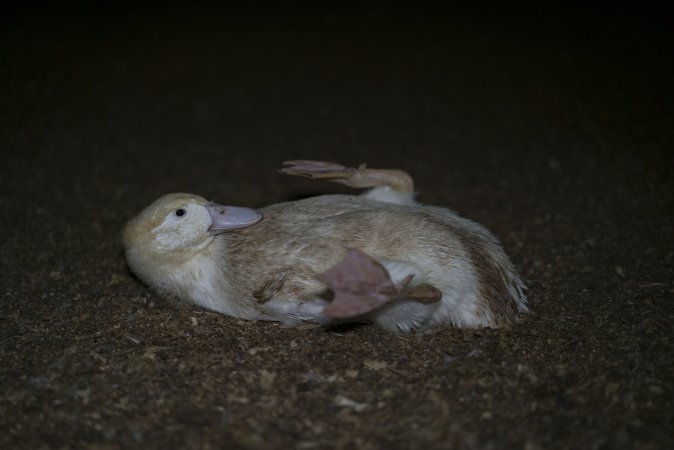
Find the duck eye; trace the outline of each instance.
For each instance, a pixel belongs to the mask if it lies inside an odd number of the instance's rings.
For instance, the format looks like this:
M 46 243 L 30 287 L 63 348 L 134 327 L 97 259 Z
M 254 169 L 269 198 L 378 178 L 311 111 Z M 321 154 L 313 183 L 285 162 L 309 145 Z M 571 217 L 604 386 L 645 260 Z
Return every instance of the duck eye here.
M 185 215 L 186 213 L 187 212 L 183 209 L 181 208 L 175 211 L 176 216 L 178 216 L 180 217 Z

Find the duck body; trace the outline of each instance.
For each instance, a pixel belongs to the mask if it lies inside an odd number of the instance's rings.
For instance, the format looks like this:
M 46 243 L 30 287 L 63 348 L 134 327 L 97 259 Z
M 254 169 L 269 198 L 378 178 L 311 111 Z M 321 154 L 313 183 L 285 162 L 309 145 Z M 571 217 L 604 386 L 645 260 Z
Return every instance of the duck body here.
M 216 234 L 211 233 L 198 244 L 191 243 L 164 255 L 150 250 L 158 239 L 156 231 L 162 225 L 146 226 L 149 217 L 155 217 L 155 222 L 175 214 L 174 210 L 204 207 L 208 203 L 200 197 L 183 194 L 171 194 L 160 199 L 148 208 L 156 213 L 143 213 L 126 226 L 124 238 L 127 259 L 132 270 L 143 280 L 163 293 L 220 313 L 251 320 L 276 320 L 288 325 L 307 323 L 330 324 L 353 320 L 370 321 L 390 331 L 408 331 L 446 325 L 462 327 L 500 326 L 512 323 L 519 312 L 526 310 L 524 287 L 510 261 L 493 235 L 481 225 L 459 216 L 450 209 L 423 205 L 416 202 L 410 189 L 397 189 L 385 183 L 359 195 L 325 195 L 268 206 L 260 210 L 264 219 Z M 320 277 L 344 260 L 350 250 L 356 250 L 382 265 L 393 284 L 410 282 L 410 286 L 431 285 L 442 295 L 428 304 L 398 294 L 395 299 L 356 317 L 337 319 L 324 312 L 331 301 L 331 292 Z M 208 218 L 204 215 L 199 229 L 208 229 Z M 165 202 L 170 206 L 157 215 Z

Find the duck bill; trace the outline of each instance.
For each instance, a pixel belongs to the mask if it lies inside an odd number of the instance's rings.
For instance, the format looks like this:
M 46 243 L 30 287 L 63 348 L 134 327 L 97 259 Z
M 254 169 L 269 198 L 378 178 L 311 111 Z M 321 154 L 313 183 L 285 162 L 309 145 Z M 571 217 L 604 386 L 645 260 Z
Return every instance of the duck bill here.
M 263 217 L 262 212 L 258 210 L 250 208 L 230 206 L 225 206 L 212 203 L 205 206 L 211 217 L 212 223 L 208 230 L 211 235 L 219 234 L 229 230 L 248 227 L 258 223 Z

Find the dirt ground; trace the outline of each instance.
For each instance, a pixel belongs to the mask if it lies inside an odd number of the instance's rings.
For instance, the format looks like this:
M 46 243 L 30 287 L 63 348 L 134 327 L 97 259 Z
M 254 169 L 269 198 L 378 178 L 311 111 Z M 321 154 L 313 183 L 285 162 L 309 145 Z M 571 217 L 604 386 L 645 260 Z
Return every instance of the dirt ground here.
M 555 448 L 632 449 L 674 448 L 674 319 L 673 44 L 670 11 L 657 1 L 639 10 L 529 10 L 347 9 L 247 11 L 209 6 L 121 7 L 88 12 L 81 6 L 11 2 L 0 9 L 0 248 L 0 448 L 508 448 L 529 450 Z M 369 326 L 332 330 L 247 322 L 167 302 L 129 275 L 118 238 L 125 221 L 160 194 L 175 191 L 195 192 L 223 203 L 254 206 L 347 189 L 277 174 L 280 162 L 294 157 L 407 169 L 415 178 L 422 202 L 448 206 L 492 229 L 526 280 L 532 312 L 511 329 L 439 329 L 429 334 L 391 335 Z

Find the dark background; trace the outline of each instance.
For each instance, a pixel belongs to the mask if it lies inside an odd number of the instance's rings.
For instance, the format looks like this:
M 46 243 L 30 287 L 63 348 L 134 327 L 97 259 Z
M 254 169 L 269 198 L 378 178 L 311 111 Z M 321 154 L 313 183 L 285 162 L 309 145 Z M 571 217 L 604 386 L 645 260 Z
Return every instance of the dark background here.
M 207 3 L 155 6 L 124 4 L 96 8 L 75 3 L 11 2 L 0 5 L 0 276 L 0 446 L 4 448 L 238 447 L 563 448 L 671 448 L 674 444 L 673 267 L 673 70 L 672 8 L 665 2 L 595 6 L 413 6 L 233 7 Z M 275 324 L 245 322 L 165 302 L 128 274 L 118 238 L 125 221 L 157 196 L 170 191 L 189 191 L 229 204 L 260 206 L 312 194 L 347 190 L 332 185 L 280 176 L 276 171 L 282 161 L 299 157 L 405 169 L 414 176 L 423 202 L 448 206 L 492 229 L 528 283 L 532 312 L 510 330 L 439 330 L 426 335 L 394 336 L 366 326 L 346 330 L 284 329 Z

